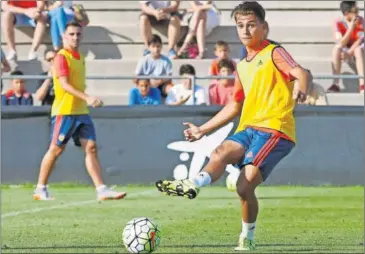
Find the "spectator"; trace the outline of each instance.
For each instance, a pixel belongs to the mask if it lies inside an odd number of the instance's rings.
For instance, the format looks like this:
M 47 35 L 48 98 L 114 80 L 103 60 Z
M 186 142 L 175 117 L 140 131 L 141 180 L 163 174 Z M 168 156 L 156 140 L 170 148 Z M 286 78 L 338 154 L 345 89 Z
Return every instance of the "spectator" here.
M 140 16 L 140 31 L 146 47 L 143 54 L 144 56 L 150 53 L 149 46 L 148 42 L 152 39 L 152 25 L 168 25 L 168 57 L 174 59 L 178 57 L 175 50 L 176 44 L 180 35 L 181 25 L 181 17 L 178 11 L 180 1 L 167 1 L 151 0 L 149 1 L 140 1 L 142 13 Z
M 202 105 L 207 104 L 207 98 L 205 90 L 202 86 L 195 84 L 194 95 L 193 94 L 193 89 L 191 77 L 197 75 L 193 66 L 189 64 L 181 65 L 179 73 L 180 75 L 188 78 L 184 79 L 182 84 L 178 84 L 172 87 L 169 92 L 165 102 L 168 105 Z M 195 99 L 195 104 L 194 102 Z
M 172 63 L 169 58 L 161 54 L 162 46 L 162 42 L 161 38 L 157 35 L 153 35 L 151 39 L 148 44 L 149 49 L 150 53 L 142 58 L 139 62 L 136 69 L 136 76 L 153 76 L 157 77 L 162 76 L 168 76 L 172 75 Z M 151 86 L 160 89 L 162 97 L 166 97 L 169 91 L 172 86 L 171 79 L 160 79 L 151 79 Z
M 11 69 L 9 62 L 7 61 L 4 53 L 2 49 L 0 49 L 1 66 L 1 75 L 4 72 L 9 72 Z M 3 84 L 1 79 L 1 93 L 3 89 Z
M 234 80 L 232 79 L 221 79 L 209 86 L 209 96 L 210 104 L 213 105 L 226 105 L 232 100 L 234 87 Z M 235 67 L 231 61 L 227 59 L 223 59 L 218 63 L 219 75 L 222 76 L 230 76 L 234 73 L 235 69 Z
M 219 70 L 218 65 L 221 60 L 226 60 L 230 61 L 233 64 L 234 68 L 234 72 L 236 68 L 236 62 L 229 57 L 230 51 L 230 49 L 228 43 L 224 41 L 217 41 L 216 46 L 215 44 L 215 49 L 214 53 L 217 58 L 212 61 L 210 68 L 209 75 L 216 76 L 220 75 L 219 74 Z
M 344 61 L 356 61 L 357 74 L 360 76 L 364 76 L 364 18 L 358 15 L 358 8 L 355 1 L 341 1 L 340 8 L 343 14 L 343 17 L 335 21 L 333 29 L 333 33 L 336 44 L 333 50 L 332 57 L 332 69 L 334 75 L 339 75 L 341 72 L 341 63 Z M 328 88 L 327 92 L 340 92 L 339 79 L 337 78 L 333 80 L 333 85 Z M 359 79 L 359 89 L 361 93 L 364 93 L 364 79 Z
M 193 8 L 186 10 L 192 13 L 192 17 L 189 20 L 189 31 L 186 37 L 182 46 L 179 50 L 178 55 L 180 57 L 184 54 L 190 43 L 196 35 L 199 53 L 195 59 L 203 59 L 205 51 L 205 37 L 212 32 L 213 29 L 219 25 L 219 16 L 218 12 L 213 4 L 213 1 L 202 1 L 196 0 L 194 1 L 189 1 L 192 7 Z
M 161 96 L 160 91 L 156 88 L 151 87 L 150 80 L 148 79 L 137 79 L 135 82 L 137 87 L 132 89 L 130 92 L 129 99 L 129 104 L 130 106 L 137 105 L 160 105 L 161 103 Z
M 32 95 L 25 90 L 25 83 L 24 79 L 21 79 L 15 78 L 11 80 L 11 83 L 12 89 L 10 89 L 4 94 L 2 94 L 2 104 L 3 106 L 8 105 L 33 105 L 33 100 Z M 13 76 L 19 76 L 24 74 L 20 71 L 14 71 L 10 74 Z
M 37 51 L 41 43 L 44 33 L 46 29 L 46 17 L 42 13 L 45 6 L 45 1 L 28 1 L 10 0 L 8 1 L 1 1 L 2 5 L 3 12 L 4 10 L 2 23 L 5 35 L 6 40 L 9 50 L 7 57 L 8 60 L 16 60 L 17 56 L 15 44 L 14 26 L 25 25 L 29 25 L 35 28 L 32 45 L 30 51 L 28 55 L 28 60 L 33 60 L 37 59 Z
M 37 90 L 35 94 L 36 99 L 42 102 L 42 105 L 52 105 L 55 97 L 54 89 L 53 78 L 46 78 L 48 79 L 41 80 L 39 81 L 39 85 Z M 47 51 L 45 55 L 45 59 L 47 62 L 49 66 L 48 67 L 48 71 L 42 73 L 41 75 L 46 75 L 50 77 L 52 76 L 52 67 L 53 61 L 56 55 L 57 54 L 53 51 Z
M 73 8 L 72 10 L 73 1 L 66 0 L 68 1 L 55 1 L 47 6 L 49 23 L 50 25 L 50 31 L 53 47 L 56 52 L 61 48 L 62 44 L 62 35 L 64 32 L 67 24 L 75 18 L 75 14 Z

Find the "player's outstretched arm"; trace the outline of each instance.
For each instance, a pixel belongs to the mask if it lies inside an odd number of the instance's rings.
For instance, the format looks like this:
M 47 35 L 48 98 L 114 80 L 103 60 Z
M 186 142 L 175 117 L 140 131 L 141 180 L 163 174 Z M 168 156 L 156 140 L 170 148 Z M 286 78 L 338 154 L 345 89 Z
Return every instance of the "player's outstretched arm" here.
M 183 124 L 189 128 L 184 131 L 185 139 L 191 142 L 198 140 L 205 135 L 210 132 L 222 126 L 223 126 L 234 119 L 241 112 L 242 106 L 244 104 L 233 101 L 226 105 L 220 112 L 207 122 L 206 123 L 199 127 L 198 127 L 193 124 L 188 122 Z

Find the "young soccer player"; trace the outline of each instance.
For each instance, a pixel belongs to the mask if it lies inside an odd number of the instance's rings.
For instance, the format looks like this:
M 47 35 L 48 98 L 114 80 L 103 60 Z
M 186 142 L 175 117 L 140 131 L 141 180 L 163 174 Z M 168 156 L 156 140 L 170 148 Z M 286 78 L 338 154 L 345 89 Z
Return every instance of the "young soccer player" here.
M 246 46 L 248 54 L 246 58 L 238 64 L 235 84 L 234 101 L 225 106 L 218 114 L 206 123 L 199 127 L 191 123 L 183 123 L 189 128 L 183 132 L 187 140 L 192 142 L 201 138 L 206 134 L 228 123 L 241 113 L 241 118 L 236 133 L 223 142 L 211 155 L 209 162 L 200 173 L 190 179 L 171 181 L 164 180 L 156 182 L 158 190 L 168 195 L 186 197 L 193 199 L 198 195 L 199 189 L 216 181 L 222 176 L 228 163 L 236 165 L 242 170 L 237 182 L 237 192 L 241 200 L 242 212 L 242 231 L 239 238 L 239 245 L 235 250 L 255 250 L 254 234 L 258 212 L 258 203 L 255 193 L 255 189 L 266 180 L 276 165 L 293 149 L 296 140 L 295 123 L 293 112 L 296 102 L 304 102 L 306 98 L 308 80 L 312 76 L 296 63 L 284 49 L 265 40 L 265 10 L 258 2 L 244 2 L 236 7 L 232 13 L 240 40 Z M 293 86 L 296 80 L 297 85 Z
M 94 126 L 91 118 L 88 113 L 88 105 L 94 107 L 102 107 L 102 102 L 99 98 L 85 94 L 86 83 L 85 80 L 85 62 L 84 58 L 79 52 L 79 47 L 82 36 L 82 29 L 79 23 L 73 22 L 67 25 L 63 38 L 64 46 L 57 54 L 54 61 L 53 78 L 55 97 L 52 107 L 52 137 L 50 146 L 41 163 L 38 183 L 33 196 L 34 200 L 51 200 L 53 199 L 48 191 L 47 185 L 50 174 L 58 158 L 62 153 L 71 137 L 77 146 L 81 146 L 86 153 L 85 160 L 86 167 L 91 178 L 96 188 L 97 196 L 97 200 L 122 199 L 127 193 L 113 191 L 106 187 L 102 178 L 100 165 L 97 154 L 96 137 Z

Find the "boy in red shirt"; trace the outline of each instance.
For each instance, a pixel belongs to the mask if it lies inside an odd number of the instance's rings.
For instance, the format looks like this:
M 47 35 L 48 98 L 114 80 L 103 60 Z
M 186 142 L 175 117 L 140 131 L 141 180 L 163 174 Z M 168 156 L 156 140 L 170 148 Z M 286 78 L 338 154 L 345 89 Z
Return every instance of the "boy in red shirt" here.
M 234 80 L 232 79 L 221 79 L 210 85 L 209 90 L 209 96 L 210 104 L 213 105 L 226 105 L 232 100 L 234 88 Z M 232 76 L 235 70 L 235 67 L 232 62 L 232 61 L 226 59 L 222 59 L 218 64 L 219 76 Z
M 342 1 L 340 7 L 343 14 L 342 18 L 335 21 L 333 29 L 333 33 L 336 45 L 333 51 L 332 58 L 333 58 L 332 63 L 333 74 L 337 75 L 341 74 L 341 65 L 342 61 L 348 61 L 354 59 L 355 57 L 357 73 L 360 76 L 364 76 L 364 18 L 358 15 L 358 8 L 355 1 Z M 340 92 L 339 79 L 334 79 L 334 83 L 328 90 L 328 92 Z M 364 93 L 364 79 L 359 79 L 359 89 L 361 93 Z

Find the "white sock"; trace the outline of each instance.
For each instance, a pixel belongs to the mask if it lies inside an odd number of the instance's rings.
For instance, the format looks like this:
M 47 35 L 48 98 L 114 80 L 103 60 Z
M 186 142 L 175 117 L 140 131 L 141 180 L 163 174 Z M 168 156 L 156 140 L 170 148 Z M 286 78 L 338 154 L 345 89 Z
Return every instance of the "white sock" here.
M 197 187 L 203 187 L 207 185 L 211 184 L 211 179 L 210 175 L 206 172 L 201 172 L 189 180 Z
M 103 191 L 106 187 L 106 185 L 101 185 L 97 187 L 96 188 L 97 193 L 98 192 Z
M 47 185 L 37 184 L 37 188 L 36 186 L 37 189 L 42 189 L 47 188 Z
M 254 234 L 256 226 L 256 222 L 252 223 L 245 223 L 242 219 L 242 236 L 250 240 L 254 240 Z

